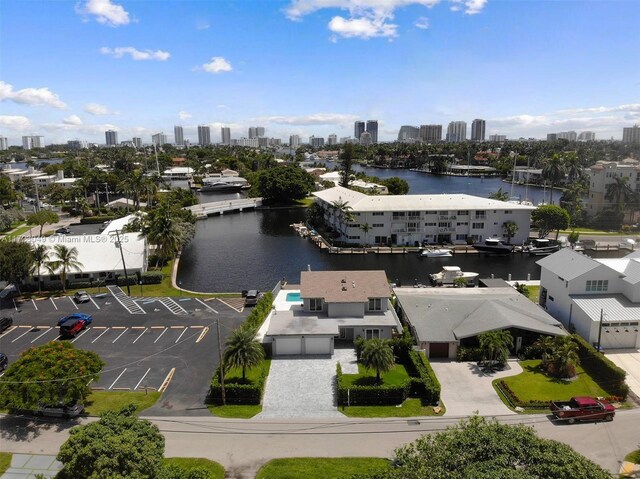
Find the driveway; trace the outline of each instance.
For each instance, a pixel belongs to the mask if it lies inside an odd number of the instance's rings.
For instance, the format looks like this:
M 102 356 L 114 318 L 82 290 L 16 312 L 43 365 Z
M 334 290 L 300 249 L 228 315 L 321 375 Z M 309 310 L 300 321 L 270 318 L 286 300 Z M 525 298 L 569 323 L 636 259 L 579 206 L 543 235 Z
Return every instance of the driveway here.
M 605 356 L 621 368 L 627 372 L 626 381 L 627 384 L 633 393 L 640 397 L 640 350 L 632 349 L 613 349 L 605 351 Z
M 454 362 L 447 360 L 431 360 L 431 364 L 442 386 L 441 397 L 446 409 L 446 416 L 464 416 L 473 415 L 476 411 L 483 416 L 492 416 L 516 414 L 505 406 L 490 383 L 495 379 L 519 374 L 523 371 L 516 360 L 510 360 L 505 370 L 492 373 L 483 372 L 474 362 Z

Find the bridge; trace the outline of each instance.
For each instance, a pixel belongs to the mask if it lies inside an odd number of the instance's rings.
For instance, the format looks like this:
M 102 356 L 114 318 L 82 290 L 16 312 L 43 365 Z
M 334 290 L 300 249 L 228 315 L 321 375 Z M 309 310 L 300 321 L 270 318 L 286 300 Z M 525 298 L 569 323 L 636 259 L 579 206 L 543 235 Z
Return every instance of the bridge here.
M 203 203 L 196 205 L 183 208 L 189 210 L 197 217 L 202 218 L 215 215 L 222 215 L 229 212 L 241 212 L 245 210 L 252 209 L 262 206 L 262 198 L 247 198 L 243 199 Z

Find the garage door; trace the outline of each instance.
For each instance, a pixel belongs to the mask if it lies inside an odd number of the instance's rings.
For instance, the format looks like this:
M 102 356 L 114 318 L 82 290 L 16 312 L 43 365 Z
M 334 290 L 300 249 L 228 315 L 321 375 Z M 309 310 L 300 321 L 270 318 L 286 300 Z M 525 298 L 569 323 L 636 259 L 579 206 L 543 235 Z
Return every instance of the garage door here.
M 638 332 L 634 331 L 638 327 L 610 327 L 608 328 L 603 328 L 602 337 L 601 336 L 602 348 L 606 350 L 609 349 L 636 348 Z
M 319 355 L 324 355 L 331 354 L 331 338 L 305 338 L 305 354 L 310 355 L 316 354 Z
M 301 338 L 276 338 L 276 348 L 275 355 L 297 355 L 301 354 L 302 349 L 302 345 Z
M 449 358 L 449 343 L 429 343 L 429 358 Z

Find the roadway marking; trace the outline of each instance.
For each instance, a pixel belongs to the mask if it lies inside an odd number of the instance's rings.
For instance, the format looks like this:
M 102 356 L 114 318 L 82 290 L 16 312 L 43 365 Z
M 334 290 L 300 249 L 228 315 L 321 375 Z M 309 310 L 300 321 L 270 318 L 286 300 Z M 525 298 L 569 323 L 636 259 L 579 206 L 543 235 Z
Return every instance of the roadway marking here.
M 178 343 L 181 338 L 185 333 L 185 332 L 189 329 L 185 327 L 183 330 L 183 331 L 180 335 L 176 340 L 175 343 Z
M 49 328 L 46 330 L 41 334 L 31 341 L 31 343 L 33 343 L 53 329 L 55 328 Z
M 71 342 L 74 343 L 81 337 L 88 332 L 91 328 L 87 328 L 79 335 L 74 338 Z
M 38 310 L 37 306 L 34 300 L 32 298 L 31 300 L 33 305 L 36 311 Z
M 174 329 L 182 329 L 186 327 L 182 326 L 172 326 L 169 328 Z
M 240 313 L 243 311 L 244 307 L 241 307 L 241 309 L 239 309 L 224 301 L 220 298 L 217 298 L 218 301 L 232 309 Z
M 113 326 L 112 329 L 126 329 L 126 327 L 120 326 Z
M 101 330 L 106 329 L 108 329 L 108 327 L 104 326 L 94 326 L 93 328 L 94 330 L 97 329 Z
M 71 296 L 67 296 L 67 298 L 71 301 L 77 311 L 79 309 L 75 302 L 72 298 Z
M 89 296 L 89 297 L 91 301 L 95 306 L 99 311 L 101 309 L 90 295 Z
M 144 335 L 149 328 L 145 328 L 143 332 L 133 341 L 133 345 L 134 344 L 138 341 L 138 339 Z
M 125 372 L 127 369 L 128 368 L 124 368 L 124 369 L 116 379 L 111 385 L 108 389 L 112 389 L 113 387 L 120 378 Z
M 49 298 L 52 303 L 53 304 L 55 309 L 56 309 L 57 312 L 58 308 L 53 299 L 54 298 Z
M 18 340 L 33 330 L 35 330 L 36 329 L 32 327 L 24 333 L 13 340 L 12 339 L 12 343 L 16 342 Z
M 97 337 L 91 342 L 93 344 L 94 343 L 103 335 L 108 331 L 108 328 L 106 329 Z M 94 329 L 96 329 L 95 327 Z
M 172 379 L 173 376 L 175 372 L 175 368 L 172 368 L 158 390 L 160 392 L 164 392 L 167 388 Z
M 195 326 L 190 326 L 190 328 L 195 329 L 202 329 L 205 327 L 201 325 L 197 325 Z
M 18 328 L 31 328 L 34 326 L 25 325 L 22 325 L 18 326 Z
M 197 338 L 196 343 L 198 343 L 205 337 L 209 330 L 208 326 L 207 328 L 206 326 L 202 331 L 199 337 Z
M 163 335 L 164 335 L 168 329 L 169 328 L 165 328 L 163 332 L 158 336 L 154 342 L 154 345 L 162 336 Z
M 204 306 L 209 310 L 217 314 L 219 314 L 218 311 L 217 311 L 209 306 L 205 303 L 199 299 L 197 298 L 195 298 L 196 300 L 197 301 Z
M 138 389 L 139 386 L 145 378 L 151 369 L 152 368 L 149 368 L 140 380 L 133 389 L 134 391 Z
M 12 299 L 14 306 L 14 308 L 17 312 L 18 310 L 18 309 L 15 299 Z
M 7 331 L 0 335 L 0 338 L 2 338 L 6 336 L 14 330 L 18 328 L 18 326 L 12 326 L 12 327 L 7 330 Z
M 149 328 L 154 329 L 162 329 L 166 327 L 162 326 L 152 326 Z
M 121 334 L 112 341 L 112 344 L 116 342 L 121 336 L 125 334 L 128 329 L 129 328 L 124 328 L 124 329 Z M 114 329 L 116 329 L 115 326 Z

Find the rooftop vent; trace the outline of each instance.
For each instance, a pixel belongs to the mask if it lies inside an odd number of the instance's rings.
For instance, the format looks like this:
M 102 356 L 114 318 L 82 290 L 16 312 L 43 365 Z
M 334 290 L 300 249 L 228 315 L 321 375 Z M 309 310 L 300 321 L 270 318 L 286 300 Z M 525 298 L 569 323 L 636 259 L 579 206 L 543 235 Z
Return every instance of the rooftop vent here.
M 356 286 L 356 284 L 354 280 L 352 283 L 352 287 L 355 288 Z
M 342 291 L 347 291 L 347 287 L 345 286 L 343 286 L 342 289 Z
M 346 284 L 346 279 L 342 279 L 341 282 L 342 284 Z

